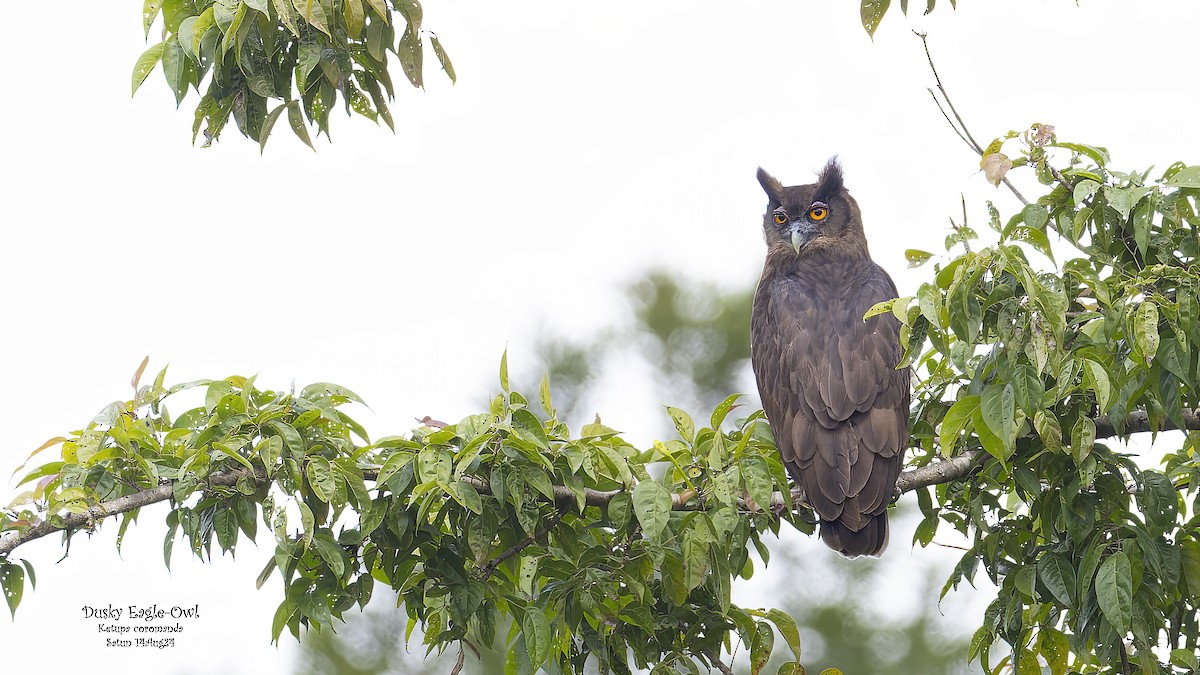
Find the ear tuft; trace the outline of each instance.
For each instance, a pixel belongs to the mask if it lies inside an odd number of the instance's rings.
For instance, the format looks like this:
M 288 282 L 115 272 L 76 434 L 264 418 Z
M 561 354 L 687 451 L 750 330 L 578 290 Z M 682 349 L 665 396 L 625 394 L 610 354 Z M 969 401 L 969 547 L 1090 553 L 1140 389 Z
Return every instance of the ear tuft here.
M 814 193 L 814 200 L 826 202 L 843 189 L 843 175 L 842 170 L 836 155 L 829 159 L 820 174 Z
M 758 181 L 770 199 L 771 203 L 778 204 L 782 203 L 782 197 L 783 187 L 779 181 L 764 170 L 763 168 L 759 167 L 756 174 Z

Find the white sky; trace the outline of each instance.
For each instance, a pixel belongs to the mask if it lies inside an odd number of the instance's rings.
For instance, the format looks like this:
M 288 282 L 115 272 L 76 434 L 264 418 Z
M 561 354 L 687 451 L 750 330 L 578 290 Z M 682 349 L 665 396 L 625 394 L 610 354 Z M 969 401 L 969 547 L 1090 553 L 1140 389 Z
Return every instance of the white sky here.
M 905 271 L 904 248 L 938 250 L 965 193 L 975 229 L 985 230 L 985 198 L 1011 214 L 1016 200 L 984 183 L 973 158 L 934 108 L 926 89 L 932 82 L 912 26 L 928 31 L 942 77 L 981 143 L 1032 122 L 1054 123 L 1061 139 L 1107 145 L 1120 169 L 1200 160 L 1192 64 L 1199 5 L 1179 0 L 1138 12 L 1130 2 L 1048 0 L 966 1 L 925 18 L 888 15 L 872 44 L 859 26 L 857 2 L 656 2 L 575 0 L 427 1 L 425 26 L 439 33 L 460 77 L 452 88 L 429 55 L 424 93 L 398 86 L 395 135 L 360 118 L 332 115 L 334 143 L 306 149 L 281 122 L 264 156 L 230 124 L 217 148 L 202 151 L 189 143 L 194 92 L 177 111 L 157 69 L 132 101 L 128 96 L 131 65 L 144 49 L 138 3 L 74 4 L 52 17 L 41 3 L 8 3 L 0 55 L 12 74 L 0 111 L 4 245 L 0 247 L 0 315 L 4 316 L 0 400 L 7 428 L 0 449 L 0 473 L 6 475 L 45 439 L 85 424 L 108 401 L 127 397 L 131 371 L 149 353 L 152 373 L 170 361 L 170 381 L 257 373 L 263 387 L 333 380 L 357 391 L 373 406 L 358 415 L 375 434 L 406 431 L 415 417 L 460 418 L 490 389 L 505 346 L 515 369 L 528 362 L 538 330 L 580 335 L 619 320 L 625 310 L 618 287 L 654 264 L 733 287 L 755 279 L 764 253 L 759 226 L 764 199 L 752 173 L 760 164 L 789 184 L 808 182 L 830 154 L 840 154 L 850 188 L 860 203 L 874 255 L 909 295 L 930 270 Z M 0 611 L 0 646 L 6 666 L 43 664 L 108 673 L 118 662 L 81 606 L 201 604 L 201 614 L 172 650 L 118 653 L 124 663 L 176 672 L 277 672 L 287 667 L 295 645 L 269 646 L 270 619 L 281 594 L 277 577 L 260 592 L 252 587 L 269 547 L 203 567 L 177 549 L 173 574 L 165 572 L 160 555 L 165 507 L 147 509 L 127 538 L 123 562 L 113 553 L 114 525 L 90 540 L 79 535 L 65 561 L 55 537 L 19 549 L 38 568 L 39 588 L 26 596 L 14 623 Z M 600 397 L 605 421 L 644 443 L 663 401 L 624 390 Z M 906 550 L 910 532 L 896 532 L 888 556 L 921 558 L 935 553 Z M 626 389 L 649 391 L 639 370 Z

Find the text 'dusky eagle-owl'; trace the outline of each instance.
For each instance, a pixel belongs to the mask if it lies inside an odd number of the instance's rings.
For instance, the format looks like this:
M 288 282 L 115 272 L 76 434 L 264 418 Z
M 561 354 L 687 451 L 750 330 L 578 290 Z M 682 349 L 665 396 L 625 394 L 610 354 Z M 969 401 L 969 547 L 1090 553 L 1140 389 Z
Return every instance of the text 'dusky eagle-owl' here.
M 910 370 L 896 368 L 901 356 L 898 320 L 888 312 L 863 321 L 864 314 L 876 303 L 897 297 L 896 287 L 887 273 L 870 259 L 858 205 L 844 187 L 841 169 L 835 158 L 826 164 L 816 184 L 786 187 L 760 168 L 757 177 L 769 199 L 763 226 L 768 250 L 761 279 L 754 297 L 751 325 L 753 366 L 763 405 L 787 470 L 802 488 L 820 520 L 820 539 L 845 556 L 879 555 L 888 543 L 887 507 L 894 492 L 908 438 Z

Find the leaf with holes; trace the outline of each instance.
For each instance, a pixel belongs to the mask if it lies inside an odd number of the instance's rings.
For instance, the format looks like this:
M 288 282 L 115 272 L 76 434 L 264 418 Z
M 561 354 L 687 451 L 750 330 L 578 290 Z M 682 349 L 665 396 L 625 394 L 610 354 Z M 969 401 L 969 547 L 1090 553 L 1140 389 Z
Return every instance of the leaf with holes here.
M 1103 615 L 1121 636 L 1130 629 L 1132 610 L 1132 574 L 1130 560 L 1124 551 L 1118 551 L 1106 559 L 1100 566 L 1095 581 L 1095 586 L 1097 601 Z
M 872 39 L 886 12 L 890 4 L 890 0 L 862 0 L 860 7 L 861 24 Z
M 643 480 L 633 489 L 632 496 L 634 511 L 646 537 L 652 541 L 657 540 L 666 528 L 672 508 L 672 501 L 670 493 L 661 485 L 653 480 Z

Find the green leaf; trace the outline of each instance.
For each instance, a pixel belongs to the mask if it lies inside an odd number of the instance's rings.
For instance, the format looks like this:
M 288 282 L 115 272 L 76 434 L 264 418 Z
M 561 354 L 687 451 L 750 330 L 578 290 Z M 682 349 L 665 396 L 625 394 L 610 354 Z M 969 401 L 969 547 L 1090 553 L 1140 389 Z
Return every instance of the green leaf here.
M 1076 586 L 1075 570 L 1064 556 L 1056 554 L 1048 554 L 1039 559 L 1037 563 L 1038 576 L 1054 597 L 1064 608 L 1071 608 L 1075 607 L 1074 596 L 1074 590 Z
M 0 590 L 4 595 L 11 614 L 15 620 L 15 612 L 21 601 L 23 593 L 25 571 L 22 566 L 0 559 Z
M 138 59 L 133 70 L 132 79 L 132 88 L 131 95 L 135 94 L 142 83 L 162 58 L 166 42 L 164 41 L 152 46 L 145 51 Z
M 1180 668 L 1189 669 L 1192 671 L 1200 671 L 1200 663 L 1197 659 L 1197 655 L 1195 651 L 1184 649 L 1173 649 L 1170 654 L 1170 663 Z
M 959 434 L 965 429 L 980 406 L 982 401 L 978 395 L 967 395 L 955 402 L 947 412 L 943 419 L 939 436 L 941 451 L 947 455 L 951 454 Z
M 1087 417 L 1081 417 L 1072 429 L 1072 451 L 1077 467 L 1082 466 L 1084 461 L 1090 453 L 1094 444 L 1096 435 L 1096 427 L 1094 421 Z
M 800 636 L 796 622 L 790 615 L 777 609 L 771 609 L 766 614 L 766 618 L 773 623 L 778 631 L 782 635 L 792 651 L 797 661 L 801 660 L 801 647 Z
M 990 431 L 1008 446 L 1015 437 L 1015 390 L 1011 384 L 993 383 L 984 389 L 981 396 L 980 407 L 982 418 Z
M 356 40 L 360 38 L 365 21 L 365 11 L 361 0 L 343 0 L 343 15 L 348 34 L 351 39 Z
M 742 460 L 740 464 L 741 475 L 745 483 L 746 490 L 754 501 L 764 510 L 769 509 L 773 495 L 771 473 L 765 458 L 757 456 L 751 456 Z
M 689 443 L 694 443 L 695 439 L 695 429 L 694 424 L 690 416 L 684 411 L 678 408 L 667 406 L 667 410 L 672 420 L 677 431 L 682 439 Z
M 215 26 L 215 20 L 213 8 L 209 7 L 204 10 L 197 18 L 192 28 L 193 32 L 190 47 L 192 56 L 198 59 L 201 53 L 201 45 L 205 35 L 209 30 Z
M 1081 144 L 1062 142 L 1051 143 L 1049 147 L 1060 147 L 1086 156 L 1092 159 L 1099 167 L 1103 167 L 1108 163 L 1110 156 L 1106 148 Z
M 417 88 L 423 88 L 423 77 L 422 72 L 423 52 L 419 34 L 410 21 L 404 32 L 397 48 L 397 54 L 403 70 L 412 85 Z
M 1082 362 L 1085 387 L 1095 393 L 1100 412 L 1103 413 L 1107 411 L 1111 400 L 1111 383 L 1106 369 L 1099 363 L 1089 358 L 1085 358 Z
M 272 129 L 276 121 L 280 115 L 288 107 L 289 103 L 283 103 L 278 106 L 268 114 L 263 123 L 259 138 L 260 148 L 260 154 L 264 153 L 266 144 Z
M 294 100 L 287 103 L 289 123 L 295 135 L 311 149 L 315 151 L 315 148 L 312 143 L 306 128 L 301 112 L 299 100 Z
M 376 15 L 383 19 L 386 23 L 390 21 L 390 11 L 387 7 L 386 0 L 368 0 L 369 4 L 374 11 Z
M 1022 212 L 1022 218 L 1027 225 L 1036 230 L 1042 230 L 1045 226 L 1048 220 L 1049 216 L 1045 207 L 1038 204 L 1030 204 L 1025 206 Z
M 319 30 L 332 39 L 332 36 L 328 27 L 329 24 L 327 15 L 323 6 L 320 0 L 292 0 L 293 5 L 297 11 L 297 15 L 306 22 Z
M 314 494 L 322 501 L 329 503 L 334 500 L 337 494 L 337 485 L 338 477 L 332 472 L 329 461 L 322 457 L 311 457 L 308 462 L 306 473 Z
M 363 399 L 347 388 L 336 384 L 325 382 L 318 382 L 307 385 L 301 392 L 301 397 L 312 400 L 324 398 L 344 399 L 365 405 Z
M 452 83 L 456 83 L 456 75 L 452 64 L 447 54 L 441 44 L 436 35 L 431 35 L 430 39 L 435 55 L 443 69 Z
M 318 555 L 329 567 L 336 577 L 342 577 L 345 571 L 345 562 L 343 558 L 344 552 L 340 546 L 325 529 L 318 531 L 313 539 Z
M 1044 395 L 1044 385 L 1042 379 L 1031 364 L 1022 363 L 1015 368 L 1012 374 L 1011 382 L 1014 388 L 1017 406 L 1025 412 L 1027 416 L 1032 416 L 1042 409 L 1042 399 Z
M 907 249 L 904 254 L 910 268 L 920 267 L 927 262 L 933 257 L 932 253 L 916 249 Z
M 398 452 L 389 456 L 378 472 L 376 480 L 377 485 L 384 485 L 393 475 L 399 471 L 413 459 L 414 455 L 409 452 Z
M 1073 201 L 1077 206 L 1081 204 L 1086 200 L 1092 197 L 1103 185 L 1095 180 L 1087 179 L 1083 179 L 1076 184 L 1073 190 Z
M 1117 551 L 1101 563 L 1095 581 L 1097 601 L 1104 616 L 1115 629 L 1120 637 L 1129 631 L 1131 625 L 1132 605 L 1132 576 L 1130 560 L 1124 551 Z
M 1042 410 L 1035 413 L 1033 417 L 1034 427 L 1038 435 L 1047 449 L 1051 451 L 1057 451 L 1062 449 L 1062 434 L 1061 427 L 1057 418 L 1052 411 L 1046 411 Z
M 1178 188 L 1200 188 L 1200 166 L 1189 166 L 1181 169 L 1174 174 L 1166 181 L 1166 185 Z
M 1180 552 L 1181 574 L 1186 584 L 1189 594 L 1193 599 L 1200 600 L 1200 543 L 1192 539 L 1187 539 L 1180 543 Z
M 732 394 L 727 397 L 719 404 L 715 408 L 710 419 L 711 428 L 715 431 L 719 430 L 729 412 L 738 406 L 737 401 L 742 395 L 740 394 Z
M 977 437 L 984 450 L 1001 462 L 1006 462 L 1012 453 L 1012 448 L 1005 443 L 1002 439 L 991 431 L 982 415 L 981 408 L 976 408 L 972 420 Z
M 272 0 L 272 4 L 279 19 L 292 35 L 296 37 L 300 35 L 296 20 L 294 7 L 289 0 Z
M 646 537 L 652 541 L 657 540 L 666 528 L 672 508 L 672 501 L 670 493 L 662 485 L 652 480 L 643 480 L 633 489 L 632 498 L 635 513 Z
M 550 624 L 544 611 L 536 606 L 529 606 L 526 611 L 524 618 L 521 624 L 531 665 L 535 670 L 543 664 L 549 656 L 552 646 Z
M 1032 246 L 1048 258 L 1053 263 L 1055 260 L 1049 240 L 1045 232 L 1035 228 L 1026 226 L 1019 226 L 1013 228 L 1009 234 L 1009 239 L 1026 243 Z M 1044 210 L 1038 209 L 1038 212 L 1045 214 Z
M 890 0 L 862 0 L 860 8 L 861 21 L 864 28 L 868 34 L 872 38 L 880 23 L 890 4 Z
M 228 52 L 231 47 L 236 43 L 238 34 L 247 15 L 248 11 L 248 6 L 239 2 L 236 10 L 228 28 L 224 32 L 220 47 L 220 52 L 222 55 Z
M 756 629 L 751 642 L 750 655 L 752 675 L 759 675 L 765 667 L 773 649 L 774 639 L 774 631 L 768 622 L 756 622 Z
M 878 315 L 889 313 L 893 312 L 893 306 L 898 303 L 898 299 L 891 299 L 874 304 L 871 308 L 867 310 L 863 317 L 864 322 L 868 319 Z
M 453 470 L 453 454 L 443 446 L 428 445 L 420 449 L 417 459 L 418 476 L 422 482 L 431 482 L 443 485 L 450 483 Z
M 186 95 L 192 71 L 192 61 L 188 58 L 176 37 L 172 36 L 165 42 L 161 57 L 163 74 L 170 88 L 174 94 L 178 105 Z
M 1067 664 L 1070 651 L 1068 639 L 1064 633 L 1050 626 L 1042 626 L 1039 630 L 1039 651 L 1045 660 L 1050 670 L 1050 675 L 1064 675 L 1067 671 Z
M 1132 210 L 1151 190 L 1145 187 L 1135 186 L 1121 188 L 1105 186 L 1103 190 L 1108 203 L 1121 214 L 1122 220 L 1127 220 Z
M 268 562 L 260 572 L 256 579 L 256 588 L 261 590 L 262 586 L 266 583 L 272 573 L 277 567 L 277 562 L 275 558 L 271 557 Z
M 552 418 L 557 415 L 552 403 L 550 386 L 548 373 L 544 374 L 539 387 L 539 404 L 544 412 Z
M 1178 506 L 1175 488 L 1170 478 L 1161 472 L 1152 470 L 1145 470 L 1142 475 L 1143 488 L 1137 496 L 1148 524 L 1153 526 L 1156 534 L 1169 532 L 1175 524 L 1178 511 Z
M 143 9 L 143 22 L 145 39 L 148 38 L 149 31 L 160 12 L 164 0 L 144 0 Z
M 507 349 L 505 349 L 502 355 L 500 366 L 499 375 L 500 385 L 503 391 L 508 392 L 510 391 L 509 384 L 509 379 L 507 359 Z
M 1143 300 L 1134 312 L 1133 321 L 1134 340 L 1142 354 L 1148 366 L 1158 351 L 1160 339 L 1158 329 L 1158 312 L 1156 304 L 1149 300 Z

